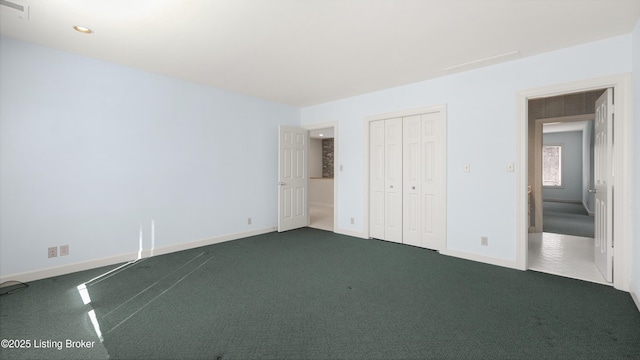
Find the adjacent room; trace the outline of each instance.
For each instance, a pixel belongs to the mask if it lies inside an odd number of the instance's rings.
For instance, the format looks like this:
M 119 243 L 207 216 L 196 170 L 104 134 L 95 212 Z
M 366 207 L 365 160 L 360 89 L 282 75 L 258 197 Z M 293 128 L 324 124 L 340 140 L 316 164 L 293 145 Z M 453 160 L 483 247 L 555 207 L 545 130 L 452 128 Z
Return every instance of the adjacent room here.
M 595 239 L 596 200 L 594 176 L 595 168 L 595 128 L 596 102 L 604 93 L 603 89 L 592 91 L 567 94 L 528 101 L 528 119 L 531 132 L 529 138 L 529 157 L 534 160 L 529 162 L 529 184 L 535 184 L 529 194 L 529 234 L 528 238 L 529 258 L 529 269 L 605 284 L 608 282 L 597 268 L 593 246 Z
M 640 14 L 638 0 L 531 0 L 381 1 L 198 0 L 66 1 L 0 0 L 0 329 L 1 359 L 530 359 L 640 358 L 640 193 L 635 186 L 640 178 Z
M 309 227 L 334 232 L 334 198 L 335 188 L 334 173 L 335 145 L 334 128 L 325 128 L 321 129 L 311 130 L 309 134 L 309 147 L 308 162 L 309 184 L 308 195 L 309 201 L 308 205 L 309 209 Z

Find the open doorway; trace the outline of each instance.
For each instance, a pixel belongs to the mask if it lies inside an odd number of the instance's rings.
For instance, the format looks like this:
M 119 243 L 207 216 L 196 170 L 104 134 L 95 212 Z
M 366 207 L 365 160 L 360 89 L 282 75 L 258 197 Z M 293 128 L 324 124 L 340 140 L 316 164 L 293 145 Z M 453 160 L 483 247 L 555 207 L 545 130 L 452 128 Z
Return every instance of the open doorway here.
M 611 260 L 607 276 L 611 275 L 612 285 L 618 290 L 629 291 L 632 261 L 631 256 L 631 198 L 630 194 L 632 186 L 630 169 L 632 165 L 631 160 L 632 149 L 631 135 L 631 78 L 631 74 L 620 74 L 568 83 L 551 85 L 519 91 L 516 96 L 518 148 L 517 153 L 518 163 L 523 165 L 516 167 L 517 188 L 516 225 L 517 232 L 516 253 L 516 268 L 523 270 L 530 269 L 529 248 L 530 227 L 535 225 L 530 224 L 532 207 L 530 203 L 534 197 L 532 188 L 537 184 L 530 179 L 533 173 L 530 167 L 534 160 L 528 156 L 535 153 L 527 149 L 530 143 L 529 139 L 535 135 L 535 125 L 529 122 L 529 101 L 598 90 L 606 89 L 607 119 L 615 119 L 615 125 L 606 133 L 611 135 L 611 141 L 607 143 L 609 154 L 616 154 L 607 160 L 610 167 L 607 171 L 607 190 L 597 190 L 596 199 L 604 194 L 609 195 L 606 219 L 596 219 L 596 226 L 605 224 L 607 233 L 604 242 L 593 242 L 594 258 L 597 254 L 597 264 L 602 264 L 600 257 L 596 252 L 605 253 L 600 245 L 605 243 L 608 247 L 606 253 L 611 255 L 607 260 Z M 610 121 L 602 122 L 598 115 L 606 112 L 600 111 L 596 113 L 596 137 L 600 136 L 599 124 L 614 124 Z M 598 164 L 605 163 L 596 161 L 595 169 L 603 169 Z M 603 239 L 599 232 L 596 228 L 596 238 Z M 603 108 L 599 98 L 598 110 Z M 611 213 L 615 214 L 615 222 L 612 217 Z M 599 159 L 599 155 L 594 155 L 595 159 Z M 599 170 L 595 174 L 603 173 Z
M 529 178 L 530 190 L 529 213 L 528 259 L 529 269 L 604 284 L 608 283 L 597 267 L 594 255 L 594 226 L 596 209 L 594 203 L 594 125 L 596 101 L 606 89 L 595 90 L 528 100 L 528 116 L 529 128 L 533 130 L 529 137 Z
M 309 173 L 309 227 L 334 232 L 335 205 L 334 203 L 335 185 L 335 157 L 336 153 L 335 148 L 335 127 L 325 127 L 327 128 L 313 129 L 309 131 L 309 151 L 308 155 Z

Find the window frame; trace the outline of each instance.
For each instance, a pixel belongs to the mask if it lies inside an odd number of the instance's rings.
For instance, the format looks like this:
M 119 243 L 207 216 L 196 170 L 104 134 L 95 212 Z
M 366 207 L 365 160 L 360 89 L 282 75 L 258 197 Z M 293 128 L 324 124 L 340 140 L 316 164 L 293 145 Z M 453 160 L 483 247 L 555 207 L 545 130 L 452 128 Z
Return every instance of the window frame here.
M 565 187 L 564 170 L 564 160 L 565 154 L 564 147 L 565 147 L 563 143 L 550 143 L 546 144 L 542 144 L 541 158 L 542 166 L 542 175 L 541 173 L 542 187 L 545 189 L 562 189 Z M 544 172 L 544 151 L 546 147 L 559 147 L 560 149 L 559 159 L 560 165 L 559 163 L 560 185 L 545 185 Z

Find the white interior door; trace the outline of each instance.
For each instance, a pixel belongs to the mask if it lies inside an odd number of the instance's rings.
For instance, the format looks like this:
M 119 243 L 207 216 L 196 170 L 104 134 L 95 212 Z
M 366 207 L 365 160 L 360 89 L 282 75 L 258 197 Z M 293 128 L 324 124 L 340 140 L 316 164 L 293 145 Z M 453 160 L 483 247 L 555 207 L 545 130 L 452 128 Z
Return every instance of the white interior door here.
M 402 191 L 402 177 L 403 173 L 402 162 L 403 141 L 402 118 L 391 119 L 385 120 L 385 220 L 385 233 L 384 240 L 402 243 L 403 236 Z
M 613 102 L 613 89 L 608 89 L 596 102 L 595 135 L 594 155 L 595 159 L 594 167 L 595 203 L 595 230 L 594 249 L 595 263 L 607 282 L 613 282 L 613 270 L 612 265 L 613 261 L 612 228 L 613 221 L 612 214 L 612 168 Z
M 422 229 L 420 246 L 435 250 L 443 250 L 446 245 L 446 118 L 443 111 L 421 114 L 421 172 L 421 219 Z
M 421 176 L 422 150 L 422 127 L 420 114 L 403 118 L 403 227 L 403 243 L 415 246 L 421 246 L 422 226 Z
M 445 171 L 446 151 L 445 142 L 446 136 L 445 117 L 442 112 L 433 112 L 403 118 L 403 183 L 403 243 L 435 250 L 442 250 L 445 246 L 446 220 L 446 206 Z
M 286 126 L 279 126 L 279 153 L 278 170 L 279 174 L 278 191 L 278 231 L 280 232 L 307 226 L 309 221 L 308 212 L 308 166 L 307 162 L 308 144 L 308 130 Z
M 441 107 L 434 111 L 412 114 L 402 117 L 369 121 L 369 236 L 374 238 L 437 250 L 443 250 L 446 245 L 446 112 Z

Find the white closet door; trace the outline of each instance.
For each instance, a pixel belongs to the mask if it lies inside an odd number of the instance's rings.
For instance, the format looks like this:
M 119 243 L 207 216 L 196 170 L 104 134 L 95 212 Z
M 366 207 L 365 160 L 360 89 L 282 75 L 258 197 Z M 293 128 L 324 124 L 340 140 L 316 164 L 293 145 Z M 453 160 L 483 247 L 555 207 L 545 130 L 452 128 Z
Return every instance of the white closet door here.
M 369 169 L 370 169 L 369 183 L 370 189 L 370 213 L 369 217 L 370 229 L 370 237 L 380 239 L 385 239 L 385 168 L 384 170 L 385 161 L 384 151 L 385 147 L 385 120 L 371 121 L 370 123 Z
M 402 230 L 403 224 L 402 220 L 403 216 L 402 211 L 402 145 L 403 139 L 402 122 L 402 118 L 385 120 L 385 225 L 385 233 L 384 240 L 392 241 L 401 243 L 403 235 Z
M 422 204 L 421 219 L 422 226 L 421 247 L 437 250 L 445 249 L 446 225 L 446 120 L 443 112 L 435 112 L 421 115 L 422 144 L 421 179 Z
M 416 115 L 403 118 L 403 227 L 403 243 L 416 246 L 421 246 L 422 228 L 422 199 L 421 189 L 422 183 L 421 179 L 422 153 L 422 124 L 420 115 Z
M 370 230 L 370 237 L 442 251 L 446 245 L 446 113 L 443 109 L 431 112 L 390 119 L 370 121 L 369 126 L 369 139 Z
M 446 150 L 445 145 L 446 133 L 444 113 L 440 112 L 434 112 L 403 118 L 403 125 L 403 243 L 436 250 L 442 250 L 445 246 L 446 223 L 445 154 Z

